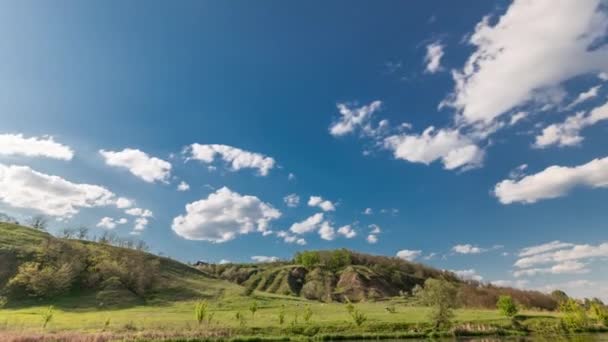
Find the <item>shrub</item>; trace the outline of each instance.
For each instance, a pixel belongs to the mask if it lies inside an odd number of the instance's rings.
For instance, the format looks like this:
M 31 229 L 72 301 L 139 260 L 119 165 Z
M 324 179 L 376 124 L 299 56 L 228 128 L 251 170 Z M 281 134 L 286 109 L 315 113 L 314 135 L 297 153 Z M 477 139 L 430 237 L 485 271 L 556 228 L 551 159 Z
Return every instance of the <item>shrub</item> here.
M 418 293 L 418 297 L 423 304 L 431 307 L 431 311 L 429 317 L 436 329 L 445 326 L 449 326 L 451 320 L 453 316 L 453 312 L 452 310 L 455 306 L 455 301 L 457 290 L 453 284 L 445 280 L 429 278 L 425 282 L 423 290 Z
M 585 329 L 588 325 L 588 319 L 585 309 L 575 300 L 570 298 L 561 303 L 560 307 L 560 311 L 564 313 L 561 321 L 564 328 L 569 331 L 579 331 Z
M 507 295 L 502 295 L 504 296 L 500 296 L 498 301 L 497 302 L 497 307 L 500 312 L 505 316 L 512 319 L 517 315 L 518 311 L 518 309 L 515 303 L 511 297 Z
M 608 327 L 608 310 L 605 306 L 598 302 L 593 302 L 591 305 L 591 310 L 601 324 L 607 327 Z
M 254 318 L 255 314 L 256 313 L 258 309 L 258 305 L 257 301 L 253 301 L 250 305 L 249 310 L 252 314 L 252 319 Z
M 209 306 L 207 301 L 200 301 L 196 303 L 195 308 L 195 317 L 199 325 L 201 325 L 204 320 L 206 315 L 207 315 L 208 307 Z
M 360 327 L 366 320 L 367 322 L 367 316 L 362 312 L 355 307 L 352 303 L 348 302 L 346 306 L 346 309 L 356 326 Z
M 295 262 L 304 266 L 305 267 L 309 268 L 318 265 L 320 262 L 320 253 L 315 251 L 304 251 L 296 254 L 295 258 Z
M 49 306 L 45 312 L 44 311 L 42 315 L 43 317 L 43 328 L 44 330 L 51 321 L 54 315 L 54 310 L 53 306 Z
M 308 324 L 309 323 L 311 318 L 312 318 L 313 312 L 310 305 L 307 305 L 304 311 L 303 316 L 304 321 Z

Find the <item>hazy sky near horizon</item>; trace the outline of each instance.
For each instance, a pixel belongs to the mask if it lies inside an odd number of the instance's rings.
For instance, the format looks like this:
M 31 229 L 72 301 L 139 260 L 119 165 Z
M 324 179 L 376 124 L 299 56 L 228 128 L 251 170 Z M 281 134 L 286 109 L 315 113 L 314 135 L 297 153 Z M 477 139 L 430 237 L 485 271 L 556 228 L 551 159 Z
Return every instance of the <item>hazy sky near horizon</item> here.
M 57 1 L 53 2 L 17 1 L 0 3 L 0 211 L 24 221 L 39 213 L 52 218 L 51 231 L 85 224 L 97 235 L 105 231 L 145 240 L 153 250 L 186 261 L 237 262 L 291 257 L 298 250 L 344 248 L 414 260 L 487 282 L 543 290 L 561 288 L 572 295 L 608 297 L 608 46 L 608 4 L 605 0 L 470 1 L 457 5 L 451 1 L 270 1 Z

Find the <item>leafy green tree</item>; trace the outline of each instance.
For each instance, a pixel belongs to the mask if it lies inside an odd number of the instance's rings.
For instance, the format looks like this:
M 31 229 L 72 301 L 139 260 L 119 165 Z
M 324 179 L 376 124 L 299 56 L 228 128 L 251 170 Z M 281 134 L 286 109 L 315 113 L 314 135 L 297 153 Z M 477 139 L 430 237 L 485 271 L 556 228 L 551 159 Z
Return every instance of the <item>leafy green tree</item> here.
M 583 306 L 579 304 L 576 300 L 570 298 L 560 304 L 560 310 L 563 314 L 562 320 L 562 324 L 566 330 L 571 331 L 579 331 L 585 329 L 588 325 L 588 317 L 586 312 Z
M 339 270 L 351 264 L 352 262 L 351 258 L 351 254 L 348 250 L 344 249 L 339 249 L 331 252 L 330 256 L 328 261 L 327 259 L 327 267 L 334 272 Z
M 503 296 L 500 296 L 497 302 L 497 307 L 500 312 L 505 316 L 511 319 L 512 319 L 517 315 L 518 311 L 517 305 L 511 297 L 512 296 L 505 295 L 501 295 Z
M 569 297 L 564 291 L 560 290 L 555 290 L 551 292 L 551 297 L 560 305 L 564 302 L 566 302 L 569 298 Z
M 608 327 L 608 308 L 600 301 L 592 301 L 591 306 L 591 310 L 592 312 L 600 323 L 606 327 Z
M 295 262 L 304 266 L 305 267 L 309 268 L 318 265 L 320 262 L 320 253 L 315 251 L 304 251 L 296 254 L 295 258 Z
M 418 297 L 422 304 L 432 307 L 429 317 L 436 329 L 445 326 L 449 326 L 451 320 L 453 316 L 453 309 L 455 306 L 455 300 L 457 293 L 457 288 L 451 283 L 442 279 L 429 278 L 425 281 L 423 290 L 418 292 Z

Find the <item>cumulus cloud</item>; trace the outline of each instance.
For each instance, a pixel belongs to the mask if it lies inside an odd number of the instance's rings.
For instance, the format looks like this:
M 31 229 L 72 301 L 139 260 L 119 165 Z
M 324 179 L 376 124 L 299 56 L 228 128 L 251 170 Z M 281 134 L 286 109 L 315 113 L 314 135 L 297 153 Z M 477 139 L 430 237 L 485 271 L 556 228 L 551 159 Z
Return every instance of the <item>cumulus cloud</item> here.
M 35 137 L 26 138 L 21 134 L 0 134 L 0 156 L 15 156 L 38 157 L 43 157 L 64 160 L 71 160 L 74 154 L 73 150 L 68 146 L 55 142 L 53 137 L 49 136 Z
M 0 164 L 0 201 L 16 208 L 32 209 L 47 215 L 62 218 L 68 218 L 78 213 L 81 208 L 88 208 L 112 205 L 116 205 L 116 199 L 114 194 L 106 188 L 97 185 L 73 183 L 57 176 L 40 173 L 26 166 L 8 165 Z
M 351 225 L 345 225 L 337 229 L 338 234 L 343 235 L 345 238 L 350 239 L 356 237 L 357 233 L 356 232 L 352 227 Z
M 551 166 L 540 172 L 526 176 L 518 180 L 512 179 L 503 180 L 496 185 L 494 189 L 494 194 L 502 204 L 519 203 L 534 203 L 540 200 L 557 198 L 565 195 L 571 190 L 576 187 L 603 188 L 608 187 L 608 157 L 600 159 L 595 159 L 585 164 L 573 167 L 561 166 Z
M 303 221 L 295 223 L 290 227 L 290 231 L 296 234 L 303 234 L 314 231 L 319 230 L 320 226 L 324 219 L 324 213 L 316 213 Z
M 366 241 L 370 244 L 376 244 L 378 241 L 378 236 L 374 234 L 370 234 L 366 237 Z
M 139 232 L 145 230 L 145 229 L 149 223 L 149 219 L 146 217 L 139 217 L 135 219 L 135 222 L 134 231 Z
M 309 206 L 313 207 L 317 207 L 323 210 L 324 211 L 335 211 L 335 206 L 332 202 L 328 200 L 324 200 L 321 196 L 310 196 L 308 203 Z
M 248 234 L 255 231 L 262 232 L 268 231 L 270 222 L 280 217 L 281 213 L 270 204 L 262 202 L 258 197 L 247 195 L 242 195 L 226 187 L 222 187 L 204 199 L 187 204 L 185 215 L 181 215 L 174 218 L 172 228 L 179 236 L 191 240 L 200 240 L 221 243 L 229 241 L 241 234 Z
M 336 233 L 334 227 L 332 227 L 330 223 L 326 221 L 325 221 L 321 223 L 318 233 L 323 240 L 327 240 L 330 241 L 335 239 L 336 235 Z
M 494 21 L 487 17 L 480 21 L 468 41 L 476 48 L 462 70 L 452 73 L 456 85 L 452 96 L 447 102 L 459 111 L 459 120 L 467 124 L 480 123 L 488 124 L 505 113 L 532 100 L 538 101 L 544 96 L 537 96 L 549 89 L 556 89 L 563 82 L 573 77 L 608 69 L 608 51 L 605 47 L 589 48 L 605 37 L 608 19 L 604 10 L 600 9 L 601 0 L 580 1 L 563 1 L 556 5 L 554 0 L 544 0 L 532 1 L 518 0 L 512 2 L 504 15 Z
M 360 107 L 356 107 L 343 103 L 336 104 L 340 114 L 339 119 L 330 125 L 329 131 L 332 136 L 343 136 L 355 132 L 358 128 L 371 133 L 372 129 L 370 122 L 371 118 L 374 113 L 381 109 L 382 101 L 373 101 L 372 103 Z
M 133 206 L 134 202 L 128 198 L 120 197 L 116 200 L 116 204 L 115 202 L 117 208 L 122 209 L 128 208 L 132 206 Z
M 300 202 L 300 198 L 297 194 L 293 193 L 288 195 L 283 198 L 285 204 L 289 207 L 290 207 L 294 208 L 298 206 Z
M 516 124 L 527 117 L 528 115 L 528 113 L 524 111 L 519 111 L 511 116 L 510 120 L 509 125 L 512 126 Z
M 430 44 L 426 46 L 426 54 L 425 59 L 426 67 L 425 71 L 429 73 L 436 73 L 442 69 L 441 64 L 441 60 L 444 54 L 443 45 L 438 41 Z
M 132 208 L 125 210 L 125 213 L 132 216 L 148 217 L 152 217 L 153 215 L 152 211 L 148 210 L 149 209 L 144 209 L 136 207 L 134 208 Z
M 192 159 L 207 163 L 213 163 L 218 154 L 223 161 L 230 165 L 231 170 L 236 171 L 246 168 L 252 168 L 258 170 L 259 175 L 263 176 L 267 176 L 271 169 L 275 168 L 275 160 L 271 157 L 266 156 L 262 154 L 248 151 L 227 145 L 217 144 L 200 144 L 196 143 L 189 146 L 185 149 L 188 159 Z
M 479 147 L 468 137 L 461 134 L 458 130 L 450 129 L 441 129 L 437 130 L 432 126 L 426 129 L 421 135 L 402 133 L 384 138 L 384 146 L 393 152 L 395 158 L 404 160 L 415 163 L 422 163 L 427 165 L 435 161 L 440 160 L 445 168 L 449 170 L 461 168 L 466 169 L 481 166 L 484 156 L 484 151 Z
M 397 252 L 396 255 L 399 258 L 408 261 L 413 261 L 418 258 L 422 254 L 422 250 L 409 250 L 405 249 Z
M 295 235 L 290 234 L 289 232 L 283 231 L 279 231 L 276 235 L 284 240 L 285 243 L 302 245 L 306 245 L 306 240 Z
M 533 146 L 537 148 L 545 148 L 552 145 L 565 146 L 574 146 L 580 144 L 584 138 L 580 135 L 580 131 L 585 128 L 593 125 L 603 120 L 608 120 L 608 102 L 601 106 L 597 107 L 588 113 L 580 112 L 572 116 L 569 116 L 564 122 L 550 125 L 543 129 L 542 133 L 536 137 L 536 140 Z
M 163 182 L 167 182 L 171 171 L 172 165 L 168 162 L 155 157 L 151 157 L 146 153 L 136 149 L 127 148 L 121 151 L 110 151 L 100 150 L 99 152 L 104 158 L 107 165 L 128 169 L 135 176 L 147 182 L 152 183 L 158 181 Z
M 452 251 L 459 254 L 478 254 L 483 252 L 486 250 L 479 247 L 471 245 L 472 244 L 461 244 L 453 246 Z
M 376 224 L 370 224 L 369 227 L 371 229 L 370 232 L 372 234 L 380 234 L 381 232 L 381 227 Z
M 279 258 L 275 256 L 252 256 L 251 259 L 256 262 L 260 263 L 264 263 L 275 262 L 279 260 Z
M 188 191 L 190 189 L 190 185 L 184 181 L 182 181 L 178 184 L 177 189 L 179 191 L 183 191 L 181 192 Z
M 475 269 L 468 269 L 464 270 L 450 270 L 460 278 L 465 280 L 469 280 L 482 281 L 483 277 L 477 273 Z
M 366 208 L 363 212 L 364 215 L 372 215 L 373 213 L 373 212 L 372 208 Z
M 587 91 L 580 93 L 576 99 L 570 104 L 567 107 L 568 109 L 573 107 L 588 100 L 597 96 L 602 85 L 598 85 L 591 88 Z
M 113 219 L 115 218 L 107 217 L 103 217 L 97 224 L 96 226 L 101 228 L 112 229 L 116 228 L 117 225 L 122 225 L 128 223 L 128 221 L 126 218 L 122 218 L 118 220 Z

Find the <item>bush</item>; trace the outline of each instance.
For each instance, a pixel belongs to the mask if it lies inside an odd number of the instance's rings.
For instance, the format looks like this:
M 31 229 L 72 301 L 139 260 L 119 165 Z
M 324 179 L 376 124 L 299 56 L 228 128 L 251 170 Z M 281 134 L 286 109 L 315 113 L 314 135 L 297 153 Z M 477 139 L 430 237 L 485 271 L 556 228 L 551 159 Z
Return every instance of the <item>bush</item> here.
M 505 316 L 512 319 L 517 315 L 518 311 L 518 309 L 515 303 L 511 297 L 506 295 L 502 295 L 504 296 L 500 296 L 499 300 L 497 302 L 497 307 L 500 312 Z
M 305 267 L 309 268 L 318 265 L 320 262 L 320 253 L 315 251 L 304 251 L 296 254 L 295 259 L 295 263 L 303 265 Z
M 199 301 L 195 306 L 195 317 L 199 325 L 201 325 L 204 320 L 208 310 L 208 302 L 204 301 Z
M 580 331 L 585 329 L 588 325 L 588 318 L 585 310 L 576 300 L 569 298 L 563 302 L 560 306 L 560 311 L 564 313 L 564 315 L 561 320 L 563 326 L 566 330 L 571 331 Z
M 27 262 L 20 266 L 16 275 L 11 279 L 7 285 L 7 291 L 10 295 L 20 297 L 18 296 L 26 295 L 34 297 L 49 298 L 64 294 L 69 291 L 76 276 L 74 270 L 70 264 L 62 264 L 59 268 L 52 265 L 44 266 L 36 262 Z

